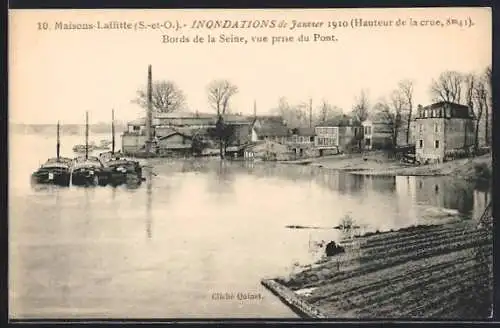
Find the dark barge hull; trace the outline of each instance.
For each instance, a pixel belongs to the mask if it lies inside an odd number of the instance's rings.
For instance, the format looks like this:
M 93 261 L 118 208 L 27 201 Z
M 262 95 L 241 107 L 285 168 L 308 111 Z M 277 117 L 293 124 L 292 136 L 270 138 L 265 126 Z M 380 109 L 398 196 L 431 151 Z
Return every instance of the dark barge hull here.
M 95 174 L 91 175 L 87 173 L 83 173 L 77 172 L 79 173 L 73 173 L 71 177 L 71 184 L 77 186 L 94 186 L 101 185 L 101 186 L 105 185 L 106 179 L 105 179 L 99 174 Z
M 68 173 L 64 173 L 58 174 L 54 173 L 53 178 L 49 180 L 49 175 L 48 173 L 46 174 L 33 174 L 31 177 L 31 183 L 34 184 L 54 185 L 66 187 L 70 185 L 70 174 Z

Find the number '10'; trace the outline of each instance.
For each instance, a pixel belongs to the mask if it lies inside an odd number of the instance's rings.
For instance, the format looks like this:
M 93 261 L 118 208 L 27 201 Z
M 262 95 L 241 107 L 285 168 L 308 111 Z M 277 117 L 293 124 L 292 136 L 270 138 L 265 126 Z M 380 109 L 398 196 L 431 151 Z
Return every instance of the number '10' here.
M 46 30 L 50 27 L 49 26 L 47 22 L 39 22 L 37 23 L 38 27 L 38 30 Z

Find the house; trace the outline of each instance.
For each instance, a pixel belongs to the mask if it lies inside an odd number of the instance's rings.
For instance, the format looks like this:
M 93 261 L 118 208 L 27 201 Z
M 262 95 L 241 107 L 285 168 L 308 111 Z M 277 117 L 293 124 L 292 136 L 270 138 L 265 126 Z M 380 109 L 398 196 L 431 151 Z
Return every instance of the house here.
M 217 119 L 216 114 L 209 113 L 189 112 L 177 112 L 163 113 L 154 113 L 153 122 L 153 126 L 171 126 L 180 127 L 187 126 L 195 128 L 196 127 L 201 128 L 205 127 L 214 126 Z
M 315 147 L 319 150 L 320 156 L 330 153 L 335 153 L 342 152 L 347 149 L 353 147 L 357 142 L 358 138 L 362 138 L 362 127 L 360 123 L 352 119 L 346 115 L 343 115 L 319 124 L 315 128 Z
M 268 140 L 283 144 L 286 144 L 290 133 L 290 129 L 286 125 L 282 117 L 280 116 L 259 116 L 255 118 L 252 127 L 252 131 L 251 140 L 252 142 Z
M 362 148 L 366 150 L 379 149 L 389 149 L 393 147 L 393 133 L 392 122 L 382 113 L 377 113 L 362 123 L 363 131 L 363 137 Z
M 269 140 L 262 140 L 251 144 L 247 145 L 242 148 L 245 159 L 250 160 L 258 159 L 265 160 L 286 160 L 291 158 L 292 156 L 287 145 L 273 141 Z
M 172 131 L 172 133 L 156 138 L 156 146 L 160 155 L 188 155 L 192 153 L 192 136 L 187 135 L 182 133 L 178 131 Z
M 400 126 L 397 138 L 397 144 L 398 146 L 407 145 L 415 145 L 415 135 L 416 121 L 415 117 L 412 118 L 410 122 L 409 134 L 408 135 L 408 141 L 407 138 L 408 125 L 407 116 L 403 121 L 402 125 Z
M 140 118 L 135 120 L 127 122 L 127 128 L 125 132 L 125 133 L 132 134 L 145 134 L 146 126 L 146 118 Z
M 287 143 L 293 152 L 294 150 L 296 156 L 302 156 L 306 155 L 311 156 L 316 155 L 316 149 L 314 148 L 314 144 L 315 128 L 308 128 L 300 127 L 291 129 L 291 133 L 288 139 Z
M 142 134 L 138 133 L 129 133 L 125 132 L 121 137 L 122 137 L 122 145 L 121 149 L 124 154 L 131 154 L 137 151 L 142 148 L 145 144 L 147 140 L 147 137 L 145 133 Z
M 127 123 L 127 127 L 121 136 L 122 141 L 122 145 L 121 149 L 124 154 L 128 154 L 133 153 L 139 150 L 144 145 L 147 140 L 146 125 L 146 118 L 140 118 Z
M 153 129 L 153 135 L 159 138 L 170 135 L 173 130 L 178 131 L 187 136 L 192 136 L 196 135 L 201 136 L 204 141 L 210 141 L 211 137 L 208 130 L 215 127 L 217 120 L 217 115 L 213 113 L 185 112 L 158 113 L 153 113 L 152 127 Z M 141 148 L 147 140 L 146 133 L 146 118 L 140 118 L 127 123 L 127 129 L 122 136 L 122 151 L 129 153 L 134 152 Z M 252 138 L 250 128 L 253 123 L 253 118 L 239 114 L 225 114 L 224 119 L 226 124 L 242 126 L 248 126 L 247 132 L 239 131 L 238 140 L 243 139 L 243 135 L 248 139 Z
M 450 157 L 454 157 L 456 153 L 461 151 L 466 152 L 471 151 L 474 144 L 475 128 L 474 123 L 475 119 L 474 115 L 468 106 L 449 102 L 439 102 L 423 107 L 419 105 L 416 118 L 416 157 L 419 162 L 442 162 Z

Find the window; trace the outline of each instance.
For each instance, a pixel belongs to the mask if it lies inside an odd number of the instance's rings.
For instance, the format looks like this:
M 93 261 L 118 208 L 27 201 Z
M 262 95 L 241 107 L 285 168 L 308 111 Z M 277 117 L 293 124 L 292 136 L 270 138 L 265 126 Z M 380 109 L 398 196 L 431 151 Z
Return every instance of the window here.
M 139 131 L 140 130 L 140 126 L 133 126 L 133 131 Z
M 314 136 L 311 136 L 310 138 L 310 142 L 314 142 Z
M 419 132 L 422 133 L 423 131 L 423 124 L 419 124 Z
M 434 124 L 434 130 L 436 133 L 439 132 L 439 126 L 437 122 L 435 123 Z
M 439 140 L 435 140 L 435 147 L 436 149 L 439 148 Z
M 423 140 L 419 140 L 419 148 L 423 148 Z

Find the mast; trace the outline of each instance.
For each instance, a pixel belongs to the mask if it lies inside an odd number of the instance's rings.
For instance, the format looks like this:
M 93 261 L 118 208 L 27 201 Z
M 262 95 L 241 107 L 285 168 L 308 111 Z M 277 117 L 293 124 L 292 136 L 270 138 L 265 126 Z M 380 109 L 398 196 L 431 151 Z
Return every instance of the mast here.
M 60 157 L 60 123 L 58 120 L 57 125 L 57 138 L 56 151 L 56 155 L 58 161 Z
M 150 64 L 148 67 L 147 94 L 147 110 L 146 129 L 147 137 L 146 148 L 146 152 L 149 153 L 151 152 L 152 134 L 152 67 Z
M 114 154 L 115 150 L 115 133 L 114 116 L 114 109 L 112 109 L 112 127 L 111 125 L 112 131 L 112 154 Z
M 312 98 L 310 98 L 309 111 L 309 128 L 312 128 Z
M 88 151 L 89 143 L 88 145 L 89 130 L 88 115 L 88 111 L 86 111 L 86 122 L 85 139 L 85 159 L 88 159 Z

